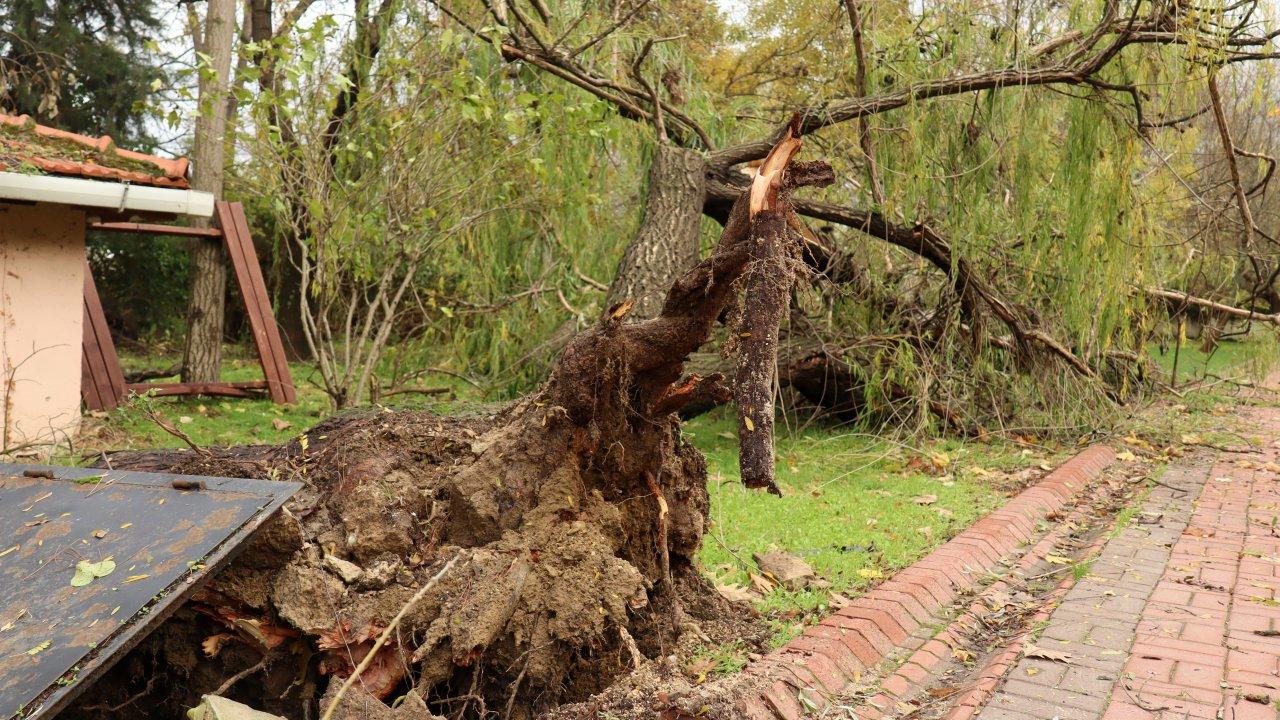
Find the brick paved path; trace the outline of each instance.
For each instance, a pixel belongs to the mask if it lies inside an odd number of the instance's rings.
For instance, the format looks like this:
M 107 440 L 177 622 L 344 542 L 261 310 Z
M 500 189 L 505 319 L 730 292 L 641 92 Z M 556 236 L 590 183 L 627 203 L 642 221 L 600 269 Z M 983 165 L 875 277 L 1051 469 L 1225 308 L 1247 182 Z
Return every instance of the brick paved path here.
M 1023 657 L 979 714 L 980 720 L 1145 720 L 1152 719 L 1263 720 L 1280 718 L 1280 477 L 1274 472 L 1277 450 L 1270 445 L 1245 453 L 1221 453 L 1214 461 L 1171 466 L 1131 521 L 1107 543 L 1087 576 L 1070 590 L 1037 641 L 1038 648 L 1071 656 L 1067 661 Z M 1254 409 L 1260 435 L 1280 438 L 1280 409 Z

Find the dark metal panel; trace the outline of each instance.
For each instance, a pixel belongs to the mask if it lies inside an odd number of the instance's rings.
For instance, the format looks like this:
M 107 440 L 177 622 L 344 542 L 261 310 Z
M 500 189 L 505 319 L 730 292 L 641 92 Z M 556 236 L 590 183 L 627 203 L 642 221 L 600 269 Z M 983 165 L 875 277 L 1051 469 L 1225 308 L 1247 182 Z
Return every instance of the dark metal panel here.
M 234 554 L 299 487 L 298 483 L 55 467 L 0 464 L 0 718 L 50 718 L 171 613 Z M 96 563 L 109 558 L 116 562 L 114 572 L 79 588 L 70 584 L 80 560 Z M 52 474 L 53 478 L 23 477 L 27 475 Z

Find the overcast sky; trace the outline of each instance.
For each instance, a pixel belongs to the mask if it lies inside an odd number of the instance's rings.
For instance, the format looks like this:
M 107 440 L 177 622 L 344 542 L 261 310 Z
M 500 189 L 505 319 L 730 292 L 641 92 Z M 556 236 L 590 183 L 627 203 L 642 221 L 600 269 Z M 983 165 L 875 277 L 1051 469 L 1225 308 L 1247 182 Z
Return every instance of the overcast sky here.
M 743 21 L 749 4 L 749 0 L 715 0 L 716 3 L 727 16 L 729 20 L 736 22 Z

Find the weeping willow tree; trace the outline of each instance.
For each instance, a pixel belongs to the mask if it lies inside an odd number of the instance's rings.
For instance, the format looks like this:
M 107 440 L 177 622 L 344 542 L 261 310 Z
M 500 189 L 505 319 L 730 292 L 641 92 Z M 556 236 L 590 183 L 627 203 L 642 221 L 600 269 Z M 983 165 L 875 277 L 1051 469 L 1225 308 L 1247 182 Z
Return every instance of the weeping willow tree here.
M 439 8 L 456 26 L 487 40 L 522 72 L 535 70 L 612 105 L 620 116 L 646 128 L 657 147 L 683 151 L 682 178 L 651 171 L 644 214 L 623 258 L 612 297 L 651 295 L 679 266 L 637 274 L 629 258 L 669 257 L 671 247 L 697 247 L 696 228 L 671 217 L 694 210 L 719 221 L 767 147 L 770 119 L 800 106 L 803 127 L 835 165 L 840 184 L 796 202 L 799 213 L 810 220 L 810 268 L 832 281 L 794 303 L 782 352 L 780 382 L 810 401 L 853 417 L 923 429 L 948 426 L 971 433 L 1033 425 L 1070 430 L 1097 422 L 1143 381 L 1145 347 L 1168 309 L 1147 295 L 1152 288 L 1179 287 L 1187 248 L 1172 241 L 1201 197 L 1168 191 L 1189 182 L 1176 168 L 1182 130 L 1212 75 L 1229 75 L 1243 62 L 1271 59 L 1271 17 L 1258 5 L 1093 2 L 1009 4 L 933 3 L 922 9 L 888 2 L 763 2 L 755 4 L 744 27 L 691 75 L 717 98 L 714 111 L 691 107 L 662 81 L 666 65 L 653 52 L 682 42 L 664 33 L 662 9 L 646 1 L 567 5 L 550 12 L 538 3 L 439 1 Z M 1248 251 L 1200 254 L 1214 266 L 1276 251 L 1257 242 Z

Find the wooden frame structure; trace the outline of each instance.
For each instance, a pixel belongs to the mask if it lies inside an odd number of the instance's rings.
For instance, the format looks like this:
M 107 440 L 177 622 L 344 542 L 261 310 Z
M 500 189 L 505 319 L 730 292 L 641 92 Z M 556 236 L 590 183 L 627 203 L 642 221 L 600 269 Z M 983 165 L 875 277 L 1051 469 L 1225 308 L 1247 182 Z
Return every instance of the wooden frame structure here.
M 85 406 L 90 410 L 109 410 L 119 406 L 129 393 L 167 395 L 205 395 L 239 397 L 256 397 L 265 393 L 274 403 L 289 404 L 297 402 L 296 392 L 245 215 L 242 203 L 218 201 L 215 206 L 215 227 L 201 228 L 126 222 L 102 222 L 89 225 L 90 229 L 102 231 L 216 239 L 223 239 L 246 311 L 263 373 L 264 380 L 241 382 L 185 383 L 126 383 L 87 260 L 84 271 L 84 329 L 81 390 Z

